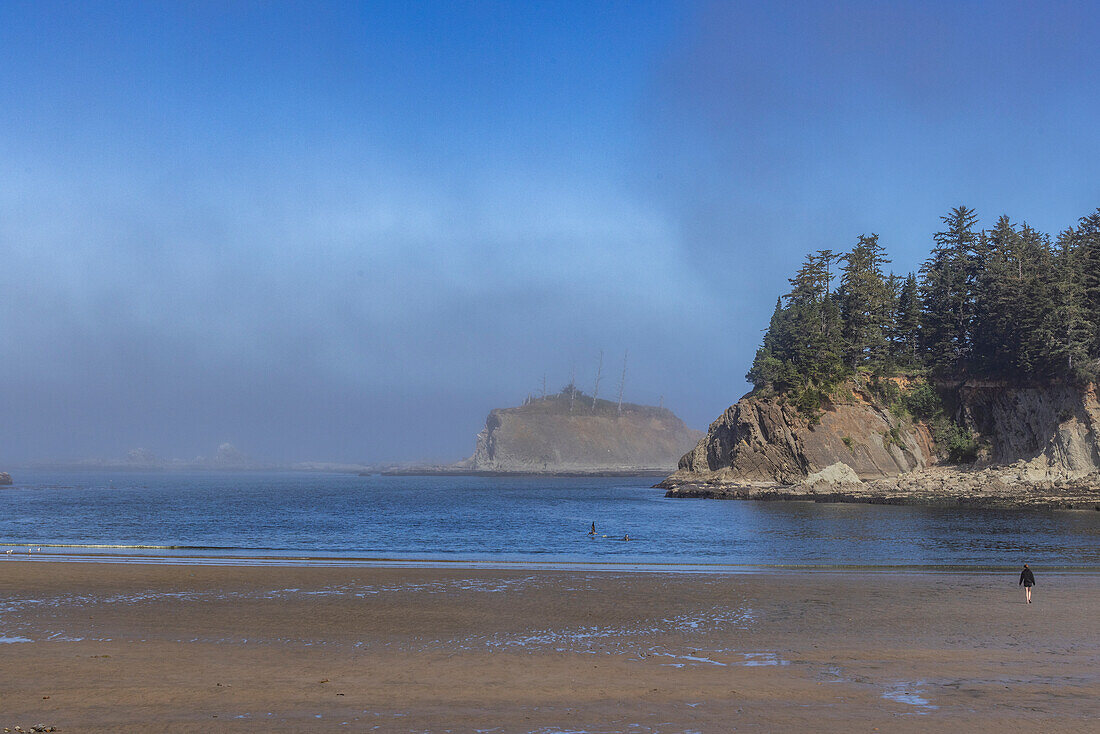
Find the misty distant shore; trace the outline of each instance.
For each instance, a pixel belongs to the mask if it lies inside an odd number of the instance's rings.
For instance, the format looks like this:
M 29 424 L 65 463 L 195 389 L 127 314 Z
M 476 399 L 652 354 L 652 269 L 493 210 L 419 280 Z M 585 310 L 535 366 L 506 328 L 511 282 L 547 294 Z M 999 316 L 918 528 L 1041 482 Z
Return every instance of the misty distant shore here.
M 669 470 L 656 468 L 648 469 L 626 468 L 618 470 L 614 469 L 563 471 L 505 471 L 467 470 L 451 468 L 411 468 L 388 470 L 377 472 L 360 472 L 361 476 L 380 474 L 384 476 L 460 476 L 483 477 L 666 477 Z
M 380 473 L 384 471 L 411 468 L 414 464 L 393 462 L 349 462 L 317 461 L 279 462 L 253 458 L 229 443 L 222 443 L 210 457 L 199 456 L 191 459 L 164 458 L 144 448 L 132 449 L 124 458 L 99 458 L 44 460 L 11 463 L 4 466 L 8 469 L 35 471 L 90 471 L 142 473 L 177 472 L 320 472 L 356 474 L 361 473 Z

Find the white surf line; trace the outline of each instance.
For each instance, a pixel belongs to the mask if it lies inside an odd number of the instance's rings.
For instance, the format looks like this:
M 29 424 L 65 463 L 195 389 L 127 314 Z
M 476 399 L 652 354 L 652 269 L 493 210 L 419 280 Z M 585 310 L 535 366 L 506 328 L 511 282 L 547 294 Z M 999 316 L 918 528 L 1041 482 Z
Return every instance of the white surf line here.
M 373 557 L 294 555 L 159 555 L 151 554 L 129 555 L 109 553 L 43 553 L 0 555 L 2 560 L 128 564 L 207 566 L 410 568 L 497 570 L 523 569 L 534 571 L 588 571 L 599 572 L 740 575 L 782 573 L 846 574 L 851 573 L 896 575 L 1002 573 L 1015 570 L 1016 566 L 962 565 L 957 564 L 941 565 L 793 564 L 722 564 L 687 562 L 679 563 L 631 561 L 587 561 L 565 560 L 556 561 L 495 559 L 445 559 L 433 558 L 399 559 L 384 557 Z M 1046 566 L 1044 574 L 1100 574 L 1100 566 Z M 43 548 L 74 547 L 42 544 Z

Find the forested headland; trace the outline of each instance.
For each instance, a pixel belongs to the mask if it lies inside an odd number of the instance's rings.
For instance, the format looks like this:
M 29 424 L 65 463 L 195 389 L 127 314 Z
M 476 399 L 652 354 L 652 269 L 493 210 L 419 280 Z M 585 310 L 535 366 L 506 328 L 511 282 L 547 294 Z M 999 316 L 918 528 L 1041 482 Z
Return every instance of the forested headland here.
M 888 271 L 889 258 L 877 234 L 861 235 L 848 253 L 820 250 L 809 254 L 791 281 L 791 291 L 779 298 L 763 341 L 747 377 L 756 390 L 785 394 L 808 412 L 816 410 L 835 387 L 853 376 L 924 375 L 941 382 L 980 378 L 1016 383 L 1062 381 L 1086 382 L 1096 380 L 1100 361 L 1100 208 L 1054 238 L 1002 215 L 990 230 L 978 229 L 976 211 L 961 205 L 942 218 L 943 230 L 934 234 L 931 253 L 918 272 L 900 276 Z
M 712 422 L 705 437 L 681 459 L 677 470 L 660 484 L 670 496 L 739 499 L 790 499 L 977 507 L 1100 508 L 1100 209 L 1054 237 L 1002 215 L 990 229 L 979 229 L 975 210 L 959 206 L 942 218 L 943 229 L 933 235 L 931 252 L 917 272 L 900 275 L 889 271 L 890 260 L 877 234 L 860 235 L 849 251 L 819 250 L 808 255 L 778 302 L 748 376 L 755 388 Z

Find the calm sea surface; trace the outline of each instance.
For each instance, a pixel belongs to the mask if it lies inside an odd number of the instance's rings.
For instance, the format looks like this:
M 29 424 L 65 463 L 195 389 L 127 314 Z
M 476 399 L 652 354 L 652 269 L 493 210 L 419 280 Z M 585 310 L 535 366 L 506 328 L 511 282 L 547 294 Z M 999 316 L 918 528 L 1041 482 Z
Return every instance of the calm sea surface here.
M 15 488 L 0 488 L 0 549 L 24 555 L 30 545 L 44 554 L 129 554 L 413 559 L 442 561 L 758 565 L 887 565 L 1014 566 L 1026 560 L 1036 566 L 1100 567 L 1100 511 L 1042 512 L 934 509 L 861 505 L 666 499 L 650 478 L 574 478 L 363 477 L 330 474 L 17 472 Z M 591 522 L 597 525 L 597 538 L 587 534 Z

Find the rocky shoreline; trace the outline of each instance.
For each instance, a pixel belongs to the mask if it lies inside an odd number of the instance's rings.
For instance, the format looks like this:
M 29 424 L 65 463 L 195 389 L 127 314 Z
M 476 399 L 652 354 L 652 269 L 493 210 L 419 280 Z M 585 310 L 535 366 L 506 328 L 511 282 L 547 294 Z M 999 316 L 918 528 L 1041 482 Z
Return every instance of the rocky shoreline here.
M 807 501 L 829 503 L 855 503 L 939 507 L 1009 509 L 1064 509 L 1100 511 L 1100 474 L 1095 473 L 1074 479 L 1038 480 L 1026 479 L 1026 472 L 1010 466 L 980 469 L 934 467 L 891 477 L 862 481 L 852 475 L 836 479 L 811 476 L 797 484 L 781 484 L 770 482 L 693 481 L 671 477 L 654 486 L 667 490 L 665 497 L 775 501 Z
M 677 471 L 657 485 L 670 497 L 841 502 L 969 508 L 1100 509 L 1100 396 L 1095 385 L 1050 384 L 1029 386 L 976 382 L 923 388 L 950 409 L 952 432 L 971 441 L 970 463 L 954 463 L 947 446 L 936 443 L 934 426 L 883 399 L 884 388 L 876 392 L 855 380 L 830 399 L 815 418 L 808 418 L 780 395 L 750 393 L 722 414 L 695 448 L 681 458 Z M 910 378 L 896 378 L 894 393 L 901 397 L 913 388 Z M 946 414 L 940 412 L 941 433 Z

